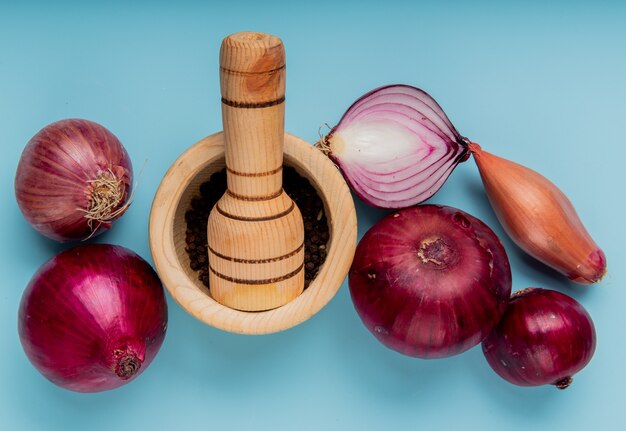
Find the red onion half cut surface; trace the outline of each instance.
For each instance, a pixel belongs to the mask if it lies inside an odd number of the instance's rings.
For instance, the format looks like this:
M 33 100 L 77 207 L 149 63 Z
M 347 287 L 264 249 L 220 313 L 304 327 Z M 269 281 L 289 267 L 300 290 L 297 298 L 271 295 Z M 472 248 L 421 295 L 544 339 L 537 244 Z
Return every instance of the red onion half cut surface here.
M 432 97 L 421 89 L 406 85 L 391 85 L 378 88 L 364 95 L 347 110 L 339 122 L 317 145 L 338 165 L 352 189 L 365 203 L 382 208 L 403 208 L 418 204 L 428 199 L 438 191 L 456 166 L 469 157 L 467 140 L 458 133 L 442 109 Z

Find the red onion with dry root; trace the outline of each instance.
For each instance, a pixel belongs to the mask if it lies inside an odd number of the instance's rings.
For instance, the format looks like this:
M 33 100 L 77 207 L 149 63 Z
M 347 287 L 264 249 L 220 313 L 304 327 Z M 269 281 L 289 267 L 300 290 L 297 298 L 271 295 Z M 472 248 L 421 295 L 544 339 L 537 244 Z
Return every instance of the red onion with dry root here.
M 94 122 L 80 119 L 67 119 L 50 124 L 37 133 L 27 144 L 20 158 L 15 179 L 15 191 L 18 204 L 27 221 L 40 233 L 52 239 L 62 242 L 82 240 L 98 235 L 111 227 L 113 221 L 121 216 L 129 206 L 133 173 L 131 161 L 125 149 L 117 138 L 106 128 Z

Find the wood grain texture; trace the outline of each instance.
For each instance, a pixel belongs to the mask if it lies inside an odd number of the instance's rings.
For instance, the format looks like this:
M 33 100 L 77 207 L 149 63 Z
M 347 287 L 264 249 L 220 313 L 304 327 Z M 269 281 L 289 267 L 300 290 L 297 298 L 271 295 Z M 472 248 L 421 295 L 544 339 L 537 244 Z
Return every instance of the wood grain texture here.
M 256 104 L 277 100 L 285 96 L 285 51 L 281 40 L 275 36 L 259 33 L 249 33 L 236 33 L 224 39 L 220 52 L 221 86 L 222 97 L 230 101 Z
M 204 323 L 223 330 L 245 334 L 264 334 L 285 330 L 307 320 L 325 306 L 338 291 L 347 274 L 355 252 L 357 235 L 357 220 L 352 196 L 339 171 L 329 159 L 308 143 L 292 135 L 285 134 L 284 160 L 310 181 L 322 198 L 330 226 L 330 236 L 327 259 L 316 277 L 302 294 L 285 305 L 268 311 L 256 312 L 239 311 L 221 304 L 213 299 L 208 289 L 197 279 L 197 274 L 189 268 L 189 258 L 185 250 L 185 211 L 190 208 L 191 199 L 198 194 L 200 185 L 225 166 L 224 135 L 219 132 L 200 141 L 190 148 L 176 160 L 164 177 L 155 196 L 151 210 L 149 229 L 151 250 L 156 269 L 170 294 L 186 311 Z
M 282 171 L 284 142 L 285 58 L 282 42 L 276 37 L 259 33 L 237 33 L 223 40 L 220 55 L 220 75 L 228 191 L 210 212 L 207 234 L 209 245 L 209 273 L 212 296 L 220 303 L 239 310 L 260 311 L 278 307 L 296 298 L 304 289 L 304 249 L 295 252 L 304 241 L 304 229 L 302 217 L 298 208 L 282 189 Z

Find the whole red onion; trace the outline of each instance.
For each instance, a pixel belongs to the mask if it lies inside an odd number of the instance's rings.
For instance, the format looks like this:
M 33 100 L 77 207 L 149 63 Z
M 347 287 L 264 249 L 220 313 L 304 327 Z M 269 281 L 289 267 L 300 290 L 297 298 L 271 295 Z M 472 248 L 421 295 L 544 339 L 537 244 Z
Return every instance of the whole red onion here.
M 133 174 L 131 162 L 125 149 L 120 142 L 109 130 L 94 122 L 81 119 L 67 119 L 50 124 L 37 133 L 27 144 L 20 158 L 15 179 L 15 191 L 18 204 L 27 221 L 38 231 L 48 237 L 61 242 L 81 240 L 97 235 L 110 228 L 112 222 L 123 214 L 130 204 L 129 197 Z
M 39 268 L 24 292 L 19 309 L 18 326 L 21 342 L 30 361 L 49 380 L 64 388 L 81 392 L 95 392 L 116 388 L 132 380 L 148 366 L 157 353 L 164 339 L 167 325 L 167 307 L 161 282 L 149 264 L 134 252 L 120 246 L 98 244 L 78 246 L 58 254 Z
M 482 343 L 483 352 L 488 362 L 495 372 L 511 383 L 522 386 L 534 386 L 552 384 L 561 389 L 567 388 L 572 382 L 572 376 L 586 366 L 594 354 L 596 343 L 595 329 L 590 316 L 577 301 L 566 295 L 556 291 L 538 288 L 530 288 L 515 292 L 501 321 L 495 329 Z
M 451 207 L 432 205 L 422 205 L 393 213 L 378 221 L 365 235 L 359 243 L 349 275 L 350 292 L 355 307 L 364 324 L 384 345 L 403 354 L 424 358 L 446 357 L 460 353 L 478 344 L 497 324 L 506 308 L 511 290 L 511 274 L 507 255 L 497 236 L 480 220 L 460 210 Z

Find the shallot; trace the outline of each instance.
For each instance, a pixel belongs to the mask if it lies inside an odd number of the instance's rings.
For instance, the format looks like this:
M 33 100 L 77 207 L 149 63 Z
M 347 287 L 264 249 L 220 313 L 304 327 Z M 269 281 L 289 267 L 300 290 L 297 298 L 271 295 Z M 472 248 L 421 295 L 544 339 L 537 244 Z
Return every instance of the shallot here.
M 603 252 L 593 240 L 582 223 L 570 201 L 559 188 L 540 174 L 526 167 L 486 152 L 478 144 L 470 143 L 470 149 L 477 165 L 489 200 L 500 222 L 507 233 L 520 248 L 533 257 L 563 274 L 577 283 L 590 284 L 599 282 L 607 271 L 606 258 Z

